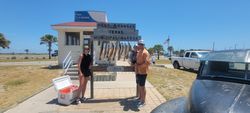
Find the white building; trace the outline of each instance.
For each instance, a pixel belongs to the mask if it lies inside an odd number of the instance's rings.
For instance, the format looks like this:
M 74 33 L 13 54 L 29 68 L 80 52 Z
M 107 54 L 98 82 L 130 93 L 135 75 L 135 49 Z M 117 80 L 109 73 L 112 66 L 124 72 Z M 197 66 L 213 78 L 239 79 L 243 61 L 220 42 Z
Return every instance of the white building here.
M 79 57 L 83 50 L 84 44 L 84 39 L 89 39 L 93 33 L 93 30 L 96 28 L 97 22 L 108 22 L 107 20 L 107 16 L 105 12 L 97 11 L 76 11 L 75 14 L 75 21 L 73 22 L 69 22 L 57 24 L 52 25 L 52 28 L 57 31 L 58 31 L 58 63 L 61 67 L 63 62 L 63 61 L 69 52 L 71 51 L 72 61 L 73 59 L 74 63 L 77 63 Z M 93 44 L 96 45 L 97 43 Z

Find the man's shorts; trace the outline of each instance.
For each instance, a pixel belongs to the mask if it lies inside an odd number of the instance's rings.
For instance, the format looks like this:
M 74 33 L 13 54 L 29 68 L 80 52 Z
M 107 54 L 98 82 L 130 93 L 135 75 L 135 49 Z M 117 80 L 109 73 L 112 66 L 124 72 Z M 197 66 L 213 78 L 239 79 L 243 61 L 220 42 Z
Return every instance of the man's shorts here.
M 147 74 L 136 74 L 136 83 L 140 86 L 145 86 L 146 78 L 147 78 Z

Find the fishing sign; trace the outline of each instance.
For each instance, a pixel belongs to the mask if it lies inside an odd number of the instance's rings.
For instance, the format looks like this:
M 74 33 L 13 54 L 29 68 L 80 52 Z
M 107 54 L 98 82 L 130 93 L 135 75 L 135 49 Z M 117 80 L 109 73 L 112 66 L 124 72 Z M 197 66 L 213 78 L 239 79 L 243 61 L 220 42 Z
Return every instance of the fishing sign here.
M 93 35 L 91 35 L 91 54 L 94 55 L 95 59 L 95 64 L 93 64 L 92 69 L 92 74 L 93 76 L 93 72 L 134 72 L 135 69 L 134 66 L 119 66 L 115 63 L 120 60 L 122 61 L 126 61 L 130 62 L 133 55 L 130 53 L 134 53 L 134 48 L 133 46 L 142 38 L 139 36 L 139 32 L 136 28 L 136 24 L 115 23 L 97 23 L 97 27 L 98 28 L 94 29 Z M 93 77 L 91 77 L 91 99 L 94 95 L 93 85 Z
M 133 47 L 133 42 L 135 43 L 142 38 L 137 34 L 139 33 L 137 29 L 135 24 L 114 23 L 98 23 L 96 28 L 93 33 L 92 38 L 94 41 L 98 41 L 99 45 L 98 46 L 94 48 L 95 52 L 95 57 L 96 55 L 97 59 L 96 63 L 99 64 L 113 65 L 115 64 L 117 60 L 121 60 L 126 61 L 124 60 L 129 59 L 129 54 Z
M 115 23 L 114 23 L 98 23 L 96 29 L 94 29 L 93 39 L 97 40 L 114 41 L 137 41 L 141 39 L 141 38 L 138 34 L 138 30 L 136 30 L 136 25 L 134 24 Z

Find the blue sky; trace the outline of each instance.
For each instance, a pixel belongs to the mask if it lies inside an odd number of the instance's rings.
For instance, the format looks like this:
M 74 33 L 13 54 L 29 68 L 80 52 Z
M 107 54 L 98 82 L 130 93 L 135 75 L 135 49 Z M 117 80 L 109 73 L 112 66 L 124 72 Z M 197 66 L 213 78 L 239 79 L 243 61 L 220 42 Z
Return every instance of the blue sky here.
M 211 49 L 214 41 L 215 43 L 215 50 L 232 49 L 236 46 L 238 48 L 250 48 L 250 1 L 248 0 L 1 0 L 0 15 L 1 13 L 0 24 L 0 32 L 5 34 L 8 39 L 12 42 L 10 48 L 11 49 L 0 49 L 0 52 L 24 52 L 24 49 L 28 49 L 32 52 L 47 52 L 47 49 L 45 45 L 39 45 L 41 36 L 48 33 L 57 36 L 57 32 L 52 29 L 50 25 L 54 24 L 74 21 L 74 11 L 81 10 L 96 10 L 105 11 L 108 15 L 109 22 L 136 23 L 139 31 L 145 42 L 147 47 L 150 47 L 156 44 L 163 44 L 169 34 L 171 37 L 170 43 L 174 48 L 175 50 L 182 49 Z

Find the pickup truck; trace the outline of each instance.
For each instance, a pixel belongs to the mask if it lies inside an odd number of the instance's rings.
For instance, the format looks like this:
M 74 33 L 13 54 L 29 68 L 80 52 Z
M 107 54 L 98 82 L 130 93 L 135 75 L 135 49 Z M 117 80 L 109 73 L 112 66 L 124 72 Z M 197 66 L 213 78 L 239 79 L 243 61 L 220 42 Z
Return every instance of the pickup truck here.
M 250 49 L 246 50 L 235 50 L 215 51 L 211 52 L 204 58 L 199 62 L 201 62 L 197 76 L 192 85 L 187 97 L 182 97 L 168 101 L 155 108 L 151 113 L 249 113 L 250 107 Z
M 208 51 L 187 51 L 185 52 L 183 57 L 172 57 L 171 60 L 174 68 L 176 69 L 180 69 L 180 67 L 182 67 L 188 69 L 198 70 L 200 63 L 200 59 L 207 55 L 210 52 Z

